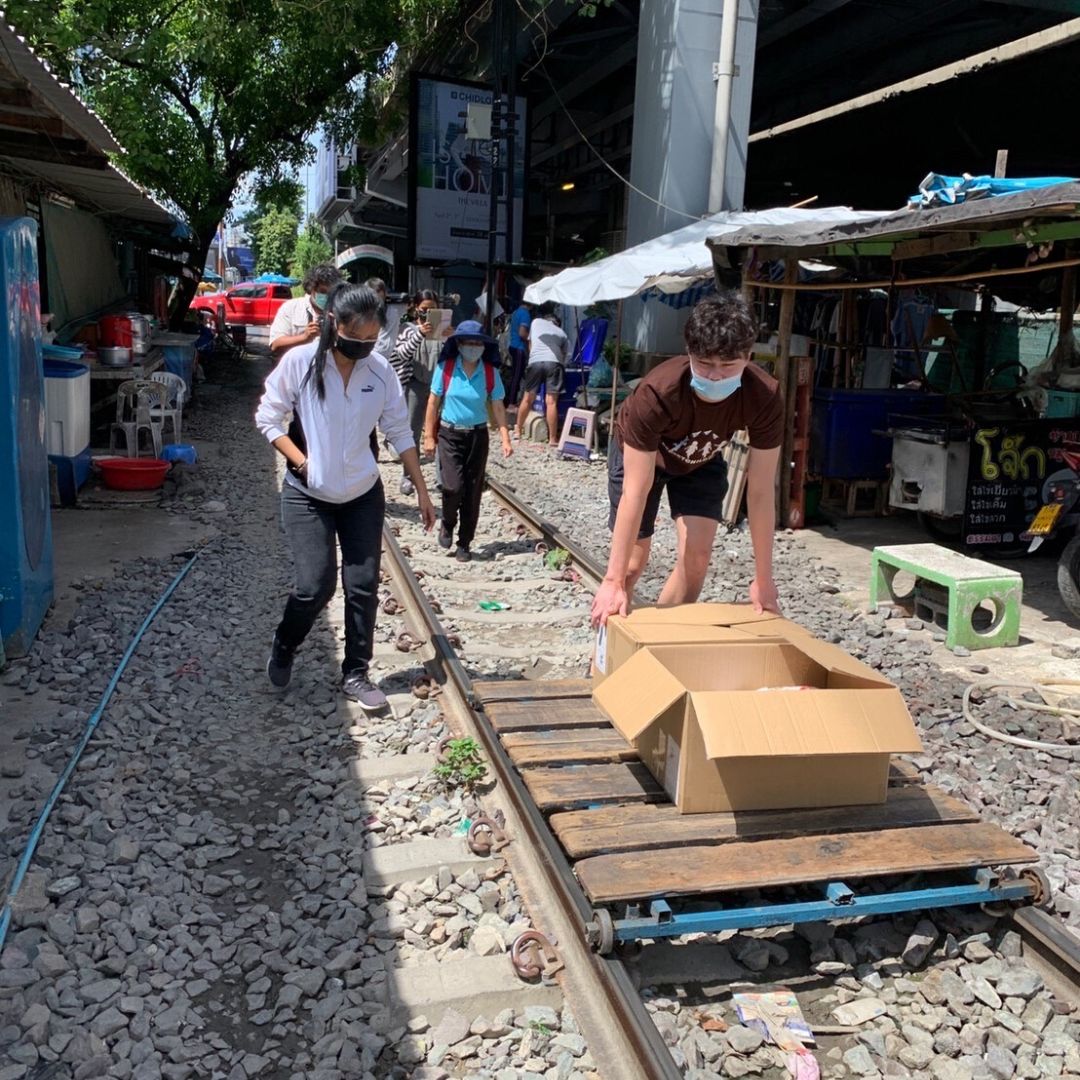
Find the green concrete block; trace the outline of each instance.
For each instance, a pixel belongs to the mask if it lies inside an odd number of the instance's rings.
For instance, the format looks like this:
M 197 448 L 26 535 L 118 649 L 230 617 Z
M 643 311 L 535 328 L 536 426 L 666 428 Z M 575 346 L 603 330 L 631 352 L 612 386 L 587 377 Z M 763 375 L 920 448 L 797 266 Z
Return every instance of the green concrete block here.
M 870 596 L 871 608 L 888 601 L 914 610 L 918 581 L 932 582 L 948 592 L 948 608 L 946 640 L 947 647 L 962 646 L 972 650 L 1014 645 L 1019 641 L 1023 579 L 1018 572 L 999 568 L 934 544 L 913 544 L 874 548 L 872 558 Z M 899 572 L 911 573 L 916 583 L 909 593 L 898 595 L 893 585 Z M 983 605 L 992 613 L 988 627 L 974 624 L 975 613 Z

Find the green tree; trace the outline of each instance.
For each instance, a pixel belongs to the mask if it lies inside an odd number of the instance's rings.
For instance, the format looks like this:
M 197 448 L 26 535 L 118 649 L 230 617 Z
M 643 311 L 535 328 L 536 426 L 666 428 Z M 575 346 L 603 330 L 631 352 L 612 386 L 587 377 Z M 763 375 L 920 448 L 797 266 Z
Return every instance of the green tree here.
M 379 106 L 394 72 L 394 59 L 429 38 L 438 15 L 454 6 L 451 0 L 322 0 L 315 5 L 297 0 L 45 0 L 10 0 L 4 13 L 62 79 L 71 83 L 97 110 L 126 150 L 115 162 L 133 178 L 172 203 L 189 223 L 196 239 L 189 266 L 199 276 L 218 222 L 228 216 L 240 179 L 252 174 L 265 192 L 281 187 L 312 154 L 306 137 L 321 123 L 342 145 L 355 138 L 374 138 L 380 123 L 399 119 Z M 183 278 L 188 293 L 183 298 L 185 307 L 196 284 Z
M 306 271 L 317 264 L 332 261 L 334 252 L 323 231 L 313 217 L 309 217 L 305 226 L 298 235 L 292 255 L 291 272 L 293 276 L 302 278 Z
M 255 247 L 258 273 L 268 273 L 289 274 L 289 266 L 297 241 L 299 218 L 291 210 L 278 208 L 269 210 L 253 224 L 252 231 Z

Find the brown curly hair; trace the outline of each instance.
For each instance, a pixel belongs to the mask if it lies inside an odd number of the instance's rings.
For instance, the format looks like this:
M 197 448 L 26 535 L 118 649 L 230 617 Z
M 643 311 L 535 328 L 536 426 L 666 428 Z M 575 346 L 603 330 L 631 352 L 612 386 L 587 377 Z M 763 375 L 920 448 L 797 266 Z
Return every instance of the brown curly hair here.
M 700 357 L 719 357 L 725 359 L 741 359 L 749 354 L 758 334 L 758 322 L 749 303 L 740 292 L 726 291 L 697 303 L 684 328 L 684 340 L 689 354 Z

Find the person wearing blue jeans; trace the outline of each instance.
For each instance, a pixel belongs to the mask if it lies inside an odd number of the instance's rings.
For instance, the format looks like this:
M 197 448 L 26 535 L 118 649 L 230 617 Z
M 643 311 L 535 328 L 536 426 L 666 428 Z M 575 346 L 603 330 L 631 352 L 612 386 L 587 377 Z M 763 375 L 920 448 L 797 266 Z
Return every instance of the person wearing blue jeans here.
M 388 360 L 373 350 L 383 317 L 378 295 L 369 287 L 340 284 L 330 292 L 319 341 L 290 349 L 268 378 L 255 423 L 288 464 L 282 491 L 282 524 L 294 556 L 294 584 L 272 644 L 266 670 L 272 687 L 283 691 L 290 682 L 295 654 L 335 591 L 338 544 L 342 555 L 341 579 L 345 595 L 345 655 L 342 665 L 344 694 L 369 712 L 386 708 L 386 697 L 367 674 L 373 651 L 385 495 L 370 440 L 377 424 L 390 440 L 415 486 L 421 517 L 427 530 L 434 526 L 435 512 L 424 482 L 401 385 Z

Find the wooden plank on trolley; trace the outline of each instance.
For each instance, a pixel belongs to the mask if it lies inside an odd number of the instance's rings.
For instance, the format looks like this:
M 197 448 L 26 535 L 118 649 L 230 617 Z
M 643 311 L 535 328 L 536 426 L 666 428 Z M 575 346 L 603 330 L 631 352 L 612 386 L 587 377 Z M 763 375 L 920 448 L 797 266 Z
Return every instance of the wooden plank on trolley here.
M 978 815 L 970 807 L 933 786 L 902 785 L 890 788 L 886 803 L 864 806 L 729 813 L 681 814 L 673 804 L 598 808 L 552 814 L 549 823 L 571 860 L 604 853 L 705 844 L 718 844 L 839 832 L 840 833 L 979 821 Z
M 530 766 L 629 761 L 638 760 L 637 752 L 624 738 L 611 728 L 579 728 L 568 730 L 564 729 L 510 732 L 502 735 L 502 743 L 512 761 L 519 769 Z
M 893 756 L 890 761 L 890 769 L 888 781 L 889 785 L 905 784 L 922 784 L 923 780 L 920 772 L 916 766 L 909 762 Z
M 494 730 L 500 733 L 519 731 L 585 728 L 610 728 L 609 724 L 590 699 L 568 698 L 533 702 L 513 701 L 484 703 L 484 713 Z
M 521 775 L 537 806 L 544 811 L 607 803 L 655 802 L 666 798 L 664 791 L 643 764 L 638 762 L 630 764 L 583 765 L 554 768 L 522 769 Z
M 513 701 L 528 702 L 572 698 L 591 698 L 593 684 L 588 678 L 558 680 L 529 680 L 521 679 L 474 682 L 473 689 L 480 701 L 484 703 Z
M 634 899 L 712 893 L 837 880 L 850 883 L 861 878 L 932 871 L 946 871 L 1037 861 L 1037 853 L 994 824 L 970 823 L 767 840 L 598 855 L 578 861 L 574 870 L 592 903 L 605 904 Z

